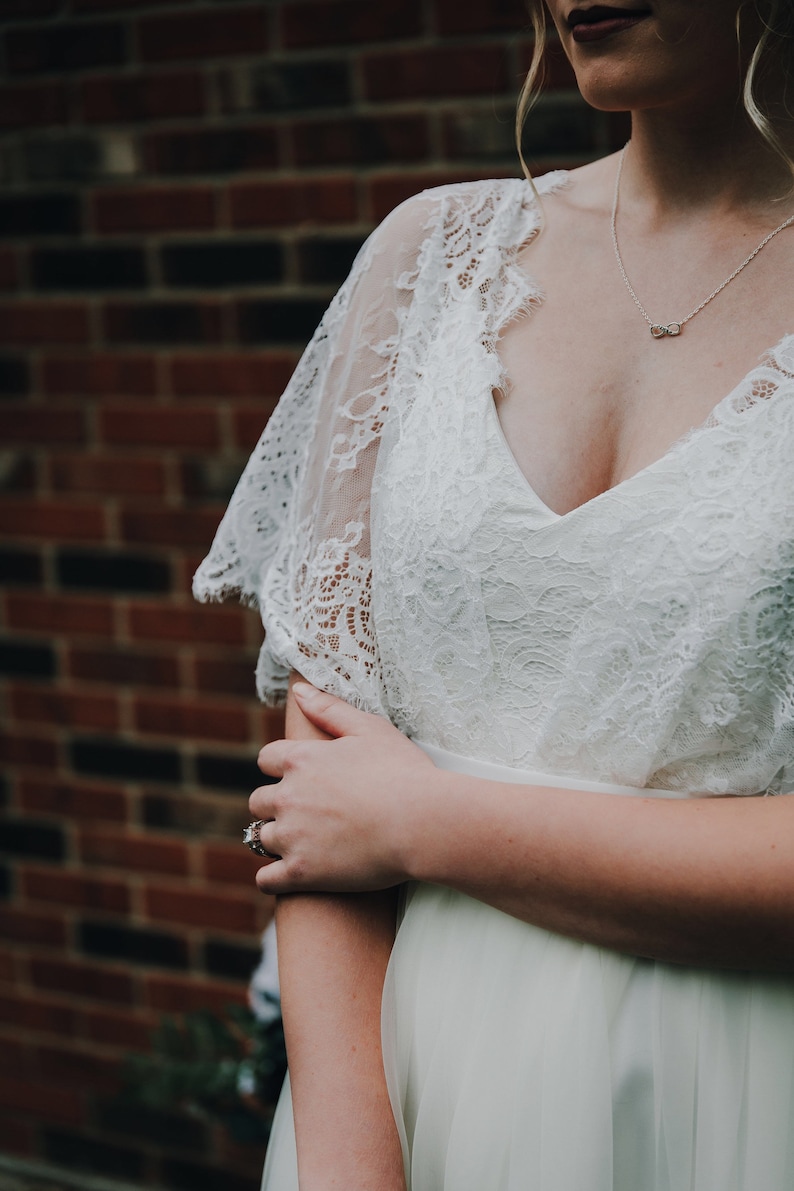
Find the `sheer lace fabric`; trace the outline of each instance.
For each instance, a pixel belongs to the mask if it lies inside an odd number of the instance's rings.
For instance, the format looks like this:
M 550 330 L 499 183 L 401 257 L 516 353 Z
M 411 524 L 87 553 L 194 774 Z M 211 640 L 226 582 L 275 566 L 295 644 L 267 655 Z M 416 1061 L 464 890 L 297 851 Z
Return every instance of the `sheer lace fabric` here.
M 491 393 L 504 381 L 496 344 L 501 328 L 543 299 L 516 257 L 540 226 L 537 208 L 524 182 L 503 181 L 445 187 L 404 203 L 371 237 L 318 330 L 238 486 L 212 548 L 194 580 L 199 599 L 220 599 L 236 594 L 260 607 L 266 633 L 258 670 L 259 691 L 269 701 L 281 699 L 289 668 L 365 709 L 381 712 L 412 736 L 465 755 L 607 782 L 715 793 L 779 792 L 794 787 L 794 467 L 794 337 L 787 337 L 722 400 L 709 419 L 642 472 L 563 517 L 540 501 L 516 466 L 496 417 Z M 564 173 L 540 180 L 545 194 L 566 183 Z

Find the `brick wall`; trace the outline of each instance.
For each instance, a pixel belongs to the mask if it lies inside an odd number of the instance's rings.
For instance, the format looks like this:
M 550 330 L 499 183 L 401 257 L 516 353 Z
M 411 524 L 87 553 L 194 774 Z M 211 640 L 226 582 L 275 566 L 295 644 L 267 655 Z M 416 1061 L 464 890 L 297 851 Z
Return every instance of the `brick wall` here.
M 252 672 L 259 635 L 257 617 L 237 608 L 196 607 L 189 595 L 190 576 L 211 538 L 223 504 L 306 339 L 366 233 L 403 197 L 441 181 L 516 173 L 511 113 L 530 49 L 520 0 L 268 0 L 0 0 L 2 31 L 0 249 L 0 461 L 2 752 L 0 847 L 0 1151 L 164 1186 L 251 1191 L 262 1155 L 233 1147 L 220 1131 L 193 1120 L 125 1116 L 111 1106 L 121 1055 L 144 1046 L 160 1012 L 241 1001 L 269 906 L 251 890 L 254 862 L 239 844 L 257 745 L 279 733 L 279 719 L 252 699 Z M 622 122 L 585 111 L 559 58 L 552 59 L 552 88 L 530 121 L 526 148 L 537 169 L 587 160 L 622 142 Z

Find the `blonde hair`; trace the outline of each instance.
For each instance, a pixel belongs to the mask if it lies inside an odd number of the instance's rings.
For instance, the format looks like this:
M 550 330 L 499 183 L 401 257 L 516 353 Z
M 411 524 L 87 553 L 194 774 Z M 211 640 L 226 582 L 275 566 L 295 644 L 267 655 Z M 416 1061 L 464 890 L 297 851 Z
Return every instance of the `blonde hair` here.
M 745 9 L 753 6 L 762 26 L 762 31 L 749 62 L 743 87 L 743 103 L 747 115 L 764 140 L 786 164 L 794 180 L 794 160 L 776 129 L 776 121 L 765 102 L 759 96 L 765 78 L 775 65 L 786 82 L 782 99 L 783 111 L 788 118 L 792 117 L 787 100 L 787 83 L 794 70 L 794 5 L 791 0 L 744 0 L 738 11 L 736 21 L 737 41 L 740 37 L 742 15 Z M 544 79 L 544 54 L 546 47 L 548 26 L 544 0 L 527 0 L 530 18 L 534 33 L 534 46 L 529 69 L 519 96 L 516 112 L 516 143 L 520 162 L 525 176 L 532 181 L 522 148 L 522 134 L 526 120 L 540 93 Z
M 517 102 L 515 125 L 515 137 L 519 160 L 524 174 L 535 190 L 532 177 L 524 156 L 522 146 L 522 136 L 527 117 L 537 101 L 544 81 L 545 65 L 544 60 L 547 38 L 547 19 L 545 5 L 542 0 L 528 0 L 529 13 L 534 33 L 534 44 L 530 65 Z
M 763 27 L 748 66 L 743 91 L 743 103 L 748 116 L 765 141 L 787 165 L 794 184 L 794 159 L 777 131 L 774 118 L 765 103 L 759 99 L 759 92 L 771 69 L 776 66 L 784 81 L 782 107 L 784 115 L 790 119 L 792 115 L 787 102 L 787 89 L 794 65 L 794 6 L 790 0 L 767 0 L 764 4 L 756 2 L 755 7 Z M 740 34 L 742 12 L 746 5 L 742 5 L 737 14 L 737 38 Z

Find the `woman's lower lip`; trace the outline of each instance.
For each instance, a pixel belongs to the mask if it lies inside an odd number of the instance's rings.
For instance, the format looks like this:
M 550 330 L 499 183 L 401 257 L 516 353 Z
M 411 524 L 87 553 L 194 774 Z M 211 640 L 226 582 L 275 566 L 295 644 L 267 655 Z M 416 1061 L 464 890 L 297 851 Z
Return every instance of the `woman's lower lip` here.
M 575 25 L 572 30 L 572 39 L 579 43 L 597 41 L 634 26 L 644 20 L 647 14 L 643 13 L 626 17 L 617 17 L 589 23 L 582 22 Z

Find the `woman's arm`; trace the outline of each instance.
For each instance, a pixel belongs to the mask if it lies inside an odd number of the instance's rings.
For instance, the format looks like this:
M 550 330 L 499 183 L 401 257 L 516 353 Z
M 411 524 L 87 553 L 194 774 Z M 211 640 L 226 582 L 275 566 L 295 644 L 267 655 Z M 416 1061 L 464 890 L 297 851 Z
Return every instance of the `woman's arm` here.
M 396 897 L 394 891 L 358 894 L 297 894 L 280 897 L 277 906 L 279 969 L 295 1123 L 301 1191 L 325 1191 L 332 1188 L 357 1191 L 404 1191 L 403 1165 L 399 1141 L 385 1085 L 380 1038 L 380 1006 L 385 971 L 394 937 Z M 322 740 L 328 737 L 302 715 L 293 698 L 288 699 L 287 736 L 294 740 Z
M 410 878 L 449 886 L 536 925 L 615 950 L 689 965 L 794 971 L 794 797 L 670 800 L 609 795 L 484 781 L 436 769 L 425 755 L 388 724 L 310 689 L 299 697 L 306 713 L 338 739 L 304 750 L 277 742 L 264 749 L 264 768 L 286 780 L 261 792 L 277 821 L 265 829 L 266 846 L 283 852 L 284 860 L 257 874 L 262 888 L 273 893 L 285 888 L 378 888 Z
M 693 966 L 794 972 L 794 797 L 666 800 L 494 783 L 491 789 L 472 778 L 444 774 L 447 795 L 435 800 L 435 824 L 428 823 L 424 841 L 417 841 L 412 864 L 424 880 L 450 886 L 513 915 L 553 931 L 622 952 Z

